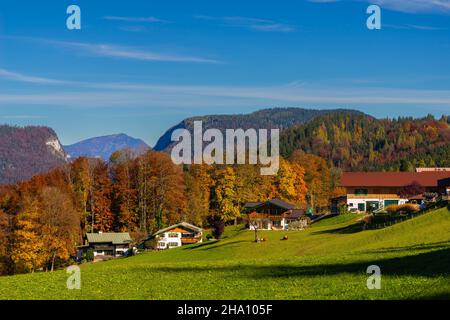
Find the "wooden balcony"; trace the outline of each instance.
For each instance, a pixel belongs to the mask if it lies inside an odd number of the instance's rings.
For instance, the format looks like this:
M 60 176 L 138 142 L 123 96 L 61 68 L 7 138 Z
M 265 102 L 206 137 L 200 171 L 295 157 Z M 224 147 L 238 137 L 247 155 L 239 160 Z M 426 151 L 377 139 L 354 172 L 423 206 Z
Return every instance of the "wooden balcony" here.
M 249 214 L 249 218 L 253 220 L 265 220 L 276 221 L 280 221 L 287 217 L 286 216 L 285 214 L 277 215 L 273 215 L 262 213 L 253 212 Z
M 349 199 L 398 199 L 402 198 L 398 195 L 396 194 L 372 194 L 362 195 L 348 194 L 347 197 Z
M 181 238 L 182 245 L 183 244 L 194 244 L 200 241 L 202 239 L 200 238 Z

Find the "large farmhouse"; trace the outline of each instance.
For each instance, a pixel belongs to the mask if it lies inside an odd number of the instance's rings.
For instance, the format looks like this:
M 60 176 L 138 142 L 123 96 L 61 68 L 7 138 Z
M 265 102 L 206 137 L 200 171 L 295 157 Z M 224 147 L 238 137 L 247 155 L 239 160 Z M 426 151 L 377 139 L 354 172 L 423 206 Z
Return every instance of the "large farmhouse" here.
M 201 243 L 202 241 L 203 231 L 202 229 L 186 222 L 182 222 L 160 230 L 151 236 L 151 238 L 155 238 L 157 242 L 157 249 L 161 250 L 166 249 L 178 247 L 188 244 Z
M 443 179 L 438 181 L 439 187 L 443 190 L 445 190 L 445 195 L 448 197 L 446 198 L 450 197 L 450 178 L 446 178 L 448 179 Z
M 100 256 L 123 256 L 130 247 L 132 240 L 129 233 L 103 233 L 86 233 L 86 242 L 84 246 L 80 247 L 81 251 L 85 251 L 92 248 L 95 257 Z
M 245 204 L 244 209 L 247 213 L 249 218 L 249 229 L 252 230 L 256 229 L 269 230 L 286 230 L 290 221 L 298 220 L 305 215 L 305 211 L 302 209 L 296 209 L 295 205 L 287 203 L 279 199 L 274 199 L 263 202 L 249 202 Z
M 401 195 L 406 186 L 419 185 L 428 193 L 437 193 L 443 195 L 447 191 L 445 185 L 446 179 L 450 178 L 450 171 L 422 171 L 420 172 L 344 172 L 341 181 L 341 185 L 346 188 L 347 206 L 350 211 L 369 212 L 384 208 L 393 204 L 403 204 L 411 200 Z

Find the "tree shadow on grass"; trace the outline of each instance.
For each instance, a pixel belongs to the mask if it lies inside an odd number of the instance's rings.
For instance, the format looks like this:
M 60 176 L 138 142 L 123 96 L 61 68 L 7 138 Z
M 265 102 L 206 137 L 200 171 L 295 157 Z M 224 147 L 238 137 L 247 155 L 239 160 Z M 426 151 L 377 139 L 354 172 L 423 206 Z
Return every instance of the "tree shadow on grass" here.
M 443 292 L 427 296 L 424 296 L 418 298 L 421 300 L 450 300 L 450 291 L 445 291 Z
M 330 229 L 319 231 L 312 233 L 317 235 L 320 234 L 350 234 L 357 233 L 363 231 L 363 223 L 356 223 L 351 225 L 343 227 L 332 229 Z
M 205 247 L 210 246 L 217 243 L 219 241 L 215 240 L 211 240 L 207 242 L 203 242 L 199 244 L 183 247 L 181 248 L 184 250 L 193 250 L 200 249 Z
M 349 263 L 335 264 L 301 265 L 303 266 L 287 265 L 232 265 L 226 266 L 208 267 L 209 270 L 220 272 L 225 272 L 242 273 L 243 277 L 261 280 L 269 278 L 282 278 L 308 276 L 319 276 L 343 274 L 355 274 L 366 275 L 367 267 L 371 265 L 378 265 L 381 269 L 382 275 L 399 276 L 410 276 L 434 278 L 450 276 L 450 248 L 418 254 L 394 258 L 375 260 L 368 260 Z M 174 273 L 179 272 L 200 272 L 200 267 L 167 267 L 165 268 L 158 268 L 158 271 Z
M 244 243 L 245 242 L 250 243 L 253 241 L 243 240 L 227 242 L 219 242 L 217 239 L 216 241 L 212 241 L 207 243 L 203 243 L 196 246 L 185 247 L 182 249 L 187 250 L 197 250 L 195 249 L 201 250 L 205 250 L 216 249 L 216 248 L 228 246 L 233 245 L 240 243 Z M 211 246 L 211 245 L 216 244 L 215 246 Z
M 411 246 L 384 248 L 372 250 L 369 250 L 368 253 L 390 253 L 394 252 L 411 251 L 433 250 L 440 249 L 450 249 L 450 241 L 439 241 L 441 242 L 437 242 L 426 244 L 422 244 Z

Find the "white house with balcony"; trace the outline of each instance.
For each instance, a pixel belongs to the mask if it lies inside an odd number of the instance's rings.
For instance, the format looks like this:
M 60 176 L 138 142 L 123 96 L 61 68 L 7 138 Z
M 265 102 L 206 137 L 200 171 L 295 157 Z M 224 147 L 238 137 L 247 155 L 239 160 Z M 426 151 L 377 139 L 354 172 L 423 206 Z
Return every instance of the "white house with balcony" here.
M 203 230 L 200 228 L 185 222 L 180 223 L 161 230 L 152 235 L 152 238 L 155 238 L 157 243 L 155 247 L 159 250 L 162 250 L 179 247 L 183 245 L 201 243 L 203 235 Z

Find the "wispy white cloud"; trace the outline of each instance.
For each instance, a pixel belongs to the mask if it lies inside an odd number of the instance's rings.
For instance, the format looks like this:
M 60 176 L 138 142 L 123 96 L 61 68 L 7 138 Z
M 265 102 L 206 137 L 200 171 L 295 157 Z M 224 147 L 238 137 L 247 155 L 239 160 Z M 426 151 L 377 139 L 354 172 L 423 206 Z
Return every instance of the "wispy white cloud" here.
M 131 22 L 150 23 L 168 23 L 171 21 L 165 20 L 151 16 L 147 17 L 141 17 L 121 16 L 104 16 L 103 19 L 113 21 Z
M 450 107 L 450 90 L 426 90 L 352 86 L 340 87 L 331 87 L 309 86 L 299 82 L 276 86 L 242 86 L 182 85 L 173 85 L 97 82 L 68 81 L 29 76 L 7 71 L 2 73 L 4 78 L 38 85 L 70 87 L 70 91 L 46 89 L 37 94 L 0 94 L 0 104 L 15 104 L 68 106 L 75 107 L 153 107 L 157 108 L 166 107 L 201 107 L 208 108 L 218 106 L 243 106 L 285 105 L 289 104 L 302 105 L 358 106 L 371 105 L 417 105 Z M 10 74 L 20 75 L 11 78 Z M 37 78 L 41 81 L 28 81 Z
M 220 63 L 219 61 L 201 57 L 154 52 L 154 51 L 140 49 L 135 47 L 131 47 L 108 44 L 96 44 L 72 42 L 52 41 L 53 44 L 63 47 L 77 49 L 82 52 L 96 56 L 118 58 L 135 60 L 148 61 L 178 62 L 203 63 Z
M 395 11 L 410 13 L 443 13 L 447 14 L 450 13 L 450 0 L 350 0 L 356 2 L 367 2 L 371 4 L 376 4 L 381 6 L 381 7 Z M 328 3 L 341 2 L 341 0 L 308 0 L 309 2 L 322 3 Z
M 377 4 L 385 8 L 397 11 L 405 12 L 410 13 L 428 13 L 437 12 L 446 13 L 450 13 L 450 0 L 372 0 L 367 2 L 369 2 L 373 4 Z
M 143 26 L 121 26 L 117 28 L 123 31 L 136 33 L 138 32 L 142 32 L 148 30 Z
M 51 45 L 56 47 L 70 49 L 80 54 L 85 54 L 93 56 L 145 61 L 152 62 L 150 61 L 172 62 L 219 64 L 223 62 L 217 60 L 203 57 L 179 54 L 158 52 L 142 48 L 110 44 L 87 43 L 63 41 L 39 38 L 4 36 L 1 38 L 4 38 L 37 42 L 43 44 Z
M 248 17 L 235 16 L 219 17 L 215 17 L 203 15 L 197 15 L 193 17 L 200 20 L 215 21 L 229 26 L 245 28 L 258 31 L 271 32 L 292 32 L 296 31 L 296 28 L 287 24 L 282 23 L 271 20 L 263 19 Z
M 447 28 L 438 27 L 432 26 L 422 25 L 410 24 L 383 24 L 383 28 L 387 28 L 401 30 L 412 30 L 431 31 L 444 31 L 449 29 Z
M 1 118 L 9 120 L 26 120 L 41 119 L 46 118 L 46 117 L 38 115 L 3 115 L 5 116 L 0 116 L 0 118 Z
M 0 78 L 8 79 L 18 81 L 31 83 L 40 84 L 62 84 L 65 82 L 63 81 L 40 77 L 31 76 L 22 74 L 20 73 L 9 71 L 4 69 L 0 69 Z

